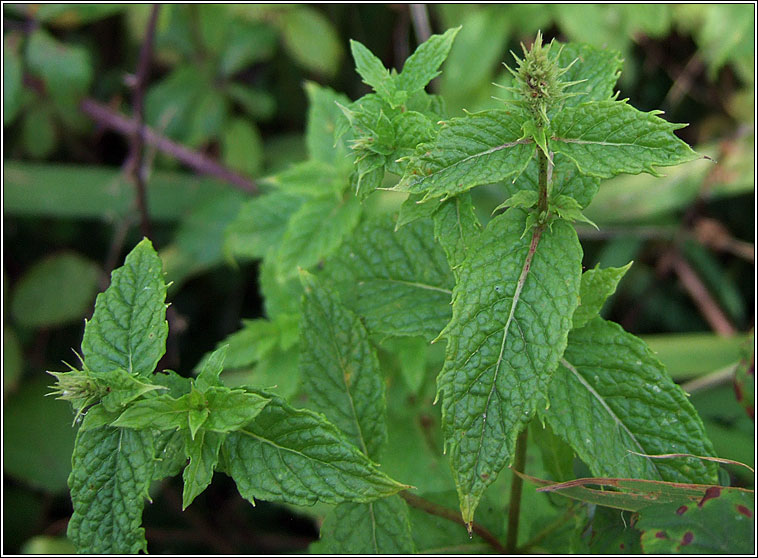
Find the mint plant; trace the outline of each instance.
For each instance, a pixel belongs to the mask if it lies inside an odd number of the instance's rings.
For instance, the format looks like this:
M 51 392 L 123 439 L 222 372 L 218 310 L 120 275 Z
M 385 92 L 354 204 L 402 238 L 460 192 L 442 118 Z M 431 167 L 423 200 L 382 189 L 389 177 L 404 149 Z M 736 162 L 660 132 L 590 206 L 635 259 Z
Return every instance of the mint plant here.
M 615 501 L 586 492 L 565 492 L 567 497 L 637 513 L 640 518 L 636 541 L 669 550 L 653 531 L 664 521 L 672 536 L 707 537 L 697 526 L 735 502 L 749 511 L 746 495 L 723 487 L 724 501 L 699 508 L 697 521 L 679 526 L 664 506 L 712 499 L 719 478 L 714 453 L 697 413 L 644 342 L 598 314 L 629 267 L 582 270 L 582 248 L 574 227 L 604 179 L 620 173 L 650 173 L 700 157 L 672 133 L 681 126 L 634 108 L 612 92 L 622 66 L 618 54 L 585 45 L 536 42 L 518 58 L 500 108 L 447 119 L 443 99 L 424 90 L 445 60 L 459 29 L 452 29 L 421 44 L 400 72 L 390 71 L 361 43 L 350 42 L 356 70 L 373 91 L 355 101 L 315 84 L 306 85 L 311 104 L 306 138 L 310 159 L 265 180 L 267 192 L 245 204 L 227 232 L 225 250 L 231 259 L 262 259 L 260 280 L 267 317 L 248 321 L 197 365 L 193 379 L 155 369 L 166 343 L 166 291 L 160 259 L 144 239 L 113 274 L 111 286 L 99 296 L 82 341 L 82 369 L 56 373 L 56 394 L 72 403 L 80 424 L 69 482 L 74 509 L 68 534 L 81 552 L 134 552 L 147 549 L 140 516 L 152 482 L 183 472 L 185 508 L 209 485 L 215 470 L 233 477 L 242 497 L 316 508 L 325 519 L 314 550 L 327 553 L 406 553 L 453 544 L 450 534 L 429 524 L 425 513 L 458 521 L 496 551 L 516 551 L 528 431 L 540 451 L 538 472 L 559 482 L 574 478 L 574 455 L 590 473 L 618 490 Z M 484 227 L 475 211 L 473 187 L 501 182 L 504 199 Z M 554 512 L 578 517 L 568 548 L 583 551 L 581 535 L 595 510 L 583 504 Z M 408 407 L 422 405 L 434 398 L 419 426 L 407 419 Z M 638 496 L 617 479 L 654 480 Z M 509 502 L 499 492 L 508 466 L 514 467 Z M 448 508 L 450 489 L 456 493 L 461 515 Z M 439 452 L 436 420 L 440 422 L 444 457 Z M 656 489 L 668 499 L 656 506 Z

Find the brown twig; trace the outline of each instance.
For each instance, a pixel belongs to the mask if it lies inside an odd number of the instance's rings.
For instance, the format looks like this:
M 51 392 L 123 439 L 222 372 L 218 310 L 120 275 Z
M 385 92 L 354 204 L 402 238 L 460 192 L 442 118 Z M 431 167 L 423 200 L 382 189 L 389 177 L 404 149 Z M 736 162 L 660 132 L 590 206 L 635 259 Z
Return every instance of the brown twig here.
M 151 229 L 147 202 L 145 172 L 143 167 L 144 125 L 144 90 L 149 70 L 156 25 L 160 4 L 153 4 L 148 22 L 144 39 L 140 52 L 136 75 L 133 84 L 133 111 L 135 124 L 132 136 L 129 158 L 132 176 L 136 187 L 136 201 L 140 216 L 140 227 L 142 235 L 146 237 L 151 237 Z
M 426 4 L 410 4 L 410 10 L 415 33 L 419 45 L 427 40 L 428 40 L 431 35 L 431 27 Z
M 438 516 L 461 525 L 466 526 L 465 522 L 459 513 L 439 505 L 406 491 L 398 493 L 409 505 L 432 515 Z M 479 524 L 473 522 L 471 528 L 472 532 L 478 535 L 495 549 L 499 553 L 505 553 L 505 548 L 495 536 L 487 529 Z
M 672 269 L 677 275 L 682 284 L 703 316 L 715 332 L 721 335 L 728 336 L 734 335 L 737 331 L 735 327 L 729 320 L 706 287 L 686 260 L 674 250 L 664 257 L 661 263 L 662 267 Z
M 734 377 L 735 370 L 737 369 L 738 364 L 734 363 L 701 377 L 692 380 L 681 385 L 682 390 L 691 395 L 696 392 L 711 388 L 731 381 Z
M 255 182 L 235 172 L 202 153 L 195 151 L 175 142 L 156 132 L 146 124 L 143 128 L 143 137 L 145 144 L 153 147 L 173 157 L 199 173 L 215 177 L 249 193 L 258 194 L 258 188 Z M 80 104 L 80 108 L 85 114 L 98 123 L 123 135 L 130 136 L 134 134 L 137 127 L 135 120 L 128 118 L 107 106 L 87 97 Z
M 731 236 L 727 228 L 721 223 L 715 219 L 703 217 L 697 220 L 693 226 L 693 234 L 696 240 L 703 245 L 716 250 L 730 253 L 751 263 L 754 263 L 754 252 L 755 248 L 752 243 L 739 240 Z
M 690 59 L 682 70 L 678 74 L 672 84 L 663 101 L 663 106 L 672 107 L 676 107 L 679 103 L 685 94 L 687 94 L 691 91 L 694 78 L 704 70 L 704 64 L 696 52 Z

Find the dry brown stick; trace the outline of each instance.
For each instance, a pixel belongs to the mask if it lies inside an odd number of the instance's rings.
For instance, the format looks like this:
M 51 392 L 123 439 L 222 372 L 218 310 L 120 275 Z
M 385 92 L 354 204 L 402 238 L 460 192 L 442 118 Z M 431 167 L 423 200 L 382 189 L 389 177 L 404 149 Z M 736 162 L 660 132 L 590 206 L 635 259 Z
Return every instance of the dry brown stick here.
M 682 390 L 691 395 L 696 392 L 729 382 L 734 378 L 734 374 L 737 368 L 738 364 L 734 363 L 703 376 L 694 379 L 681 385 Z
M 133 85 L 133 110 L 135 125 L 131 140 L 129 159 L 136 190 L 136 201 L 140 216 L 140 227 L 142 235 L 146 237 L 151 237 L 151 230 L 147 200 L 145 177 L 143 166 L 144 129 L 144 90 L 149 70 L 156 25 L 160 4 L 153 4 L 147 26 L 144 40 L 140 52 L 137 69 Z
M 439 505 L 406 491 L 402 491 L 398 494 L 411 506 L 426 512 L 459 524 L 465 526 L 467 525 L 459 513 Z M 495 536 L 486 528 L 476 523 L 472 523 L 471 530 L 493 547 L 497 552 L 501 554 L 505 553 L 505 548 Z
M 752 243 L 739 240 L 733 237 L 725 226 L 717 220 L 712 218 L 702 217 L 697 220 L 693 226 L 693 235 L 697 241 L 703 245 L 713 249 L 730 253 L 743 259 L 754 264 L 754 252 L 755 248 Z
M 736 334 L 737 330 L 731 323 L 706 287 L 688 263 L 678 253 L 671 253 L 668 263 L 680 279 L 681 283 L 713 330 L 720 335 L 729 336 Z
M 257 194 L 258 188 L 255 182 L 222 165 L 206 155 L 188 148 L 169 139 L 157 133 L 150 127 L 146 125 L 143 129 L 143 136 L 145 144 L 153 147 L 175 158 L 184 164 L 201 174 L 212 176 L 229 183 L 245 192 Z M 134 134 L 137 127 L 136 121 L 125 116 L 107 106 L 87 97 L 80 104 L 80 108 L 85 114 L 98 123 L 125 136 L 130 136 Z
M 673 82 L 663 101 L 663 105 L 671 107 L 676 107 L 684 95 L 690 92 L 695 77 L 704 70 L 704 64 L 697 53 L 690 58 L 690 59 Z
M 420 44 L 428 40 L 431 35 L 431 28 L 426 4 L 410 4 L 410 9 L 414 28 L 418 44 Z

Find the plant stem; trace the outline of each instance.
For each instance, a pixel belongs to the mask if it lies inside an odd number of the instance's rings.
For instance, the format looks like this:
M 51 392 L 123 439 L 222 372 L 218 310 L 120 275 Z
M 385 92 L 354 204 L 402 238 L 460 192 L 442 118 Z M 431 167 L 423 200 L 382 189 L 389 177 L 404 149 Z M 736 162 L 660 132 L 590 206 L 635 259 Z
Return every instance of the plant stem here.
M 548 159 L 541 149 L 537 149 L 539 172 L 539 189 L 538 212 L 540 213 L 548 211 Z
M 426 512 L 462 525 L 467 526 L 460 514 L 460 513 L 434 503 L 407 491 L 402 491 L 398 494 L 411 506 Z M 476 523 L 472 523 L 471 531 L 479 536 L 489 544 L 500 554 L 506 553 L 506 549 L 491 532 L 484 527 Z
M 141 233 L 145 237 L 151 237 L 151 227 L 149 217 L 145 179 L 145 174 L 143 166 L 143 150 L 145 133 L 144 126 L 144 91 L 149 69 L 153 43 L 160 5 L 155 3 L 152 7 L 142 47 L 140 53 L 137 70 L 134 82 L 134 91 L 133 108 L 135 123 L 135 129 L 132 137 L 130 159 L 136 190 L 136 198 L 140 216 Z
M 418 44 L 420 44 L 428 40 L 431 35 L 431 26 L 429 21 L 429 17 L 426 4 L 410 4 L 410 10 L 412 17 L 413 24 Z
M 523 485 L 523 479 L 519 476 L 513 473 L 512 478 L 511 492 L 509 505 L 507 534 L 505 547 L 506 553 L 511 554 L 515 553 L 517 546 L 520 504 Z M 514 468 L 518 471 L 525 471 L 528 429 L 524 429 L 519 435 L 517 439 L 514 463 Z
M 258 194 L 258 188 L 255 182 L 226 167 L 204 154 L 177 143 L 158 133 L 149 126 L 143 125 L 145 143 L 173 157 L 201 174 L 212 176 L 225 181 L 243 191 L 253 194 Z M 80 102 L 80 110 L 89 117 L 98 123 L 123 135 L 133 135 L 137 127 L 135 120 L 128 118 L 107 106 L 92 99 L 86 98 Z

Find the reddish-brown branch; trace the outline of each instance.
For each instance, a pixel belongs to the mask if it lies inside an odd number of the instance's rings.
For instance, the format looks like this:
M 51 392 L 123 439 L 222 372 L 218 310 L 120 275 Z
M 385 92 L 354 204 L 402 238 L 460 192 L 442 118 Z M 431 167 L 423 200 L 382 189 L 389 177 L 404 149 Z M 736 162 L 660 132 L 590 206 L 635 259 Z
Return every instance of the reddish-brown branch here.
M 175 142 L 157 133 L 150 127 L 146 125 L 143 128 L 143 136 L 145 144 L 153 147 L 171 156 L 201 174 L 212 176 L 229 183 L 242 190 L 249 193 L 258 193 L 258 187 L 253 181 L 231 170 L 209 157 Z M 80 104 L 80 108 L 85 114 L 98 123 L 125 136 L 132 136 L 135 132 L 137 125 L 136 120 L 128 118 L 107 106 L 87 97 Z
M 459 513 L 439 505 L 406 491 L 401 491 L 399 494 L 409 505 L 430 514 L 438 516 L 466 527 L 466 524 Z M 488 530 L 484 527 L 474 522 L 471 526 L 471 531 L 479 536 L 489 544 L 499 553 L 505 553 L 505 548 L 495 536 Z
M 737 331 L 696 273 L 682 256 L 673 251 L 664 257 L 662 264 L 664 268 L 669 267 L 676 273 L 682 285 L 688 293 L 703 316 L 715 332 L 721 335 L 730 336 L 734 335 Z
M 143 43 L 141 49 L 133 87 L 133 111 L 135 124 L 131 140 L 130 154 L 129 159 L 136 190 L 136 201 L 140 216 L 140 225 L 142 236 L 150 237 L 151 230 L 147 200 L 145 174 L 143 166 L 144 126 L 144 90 L 149 70 L 156 25 L 160 5 L 155 3 L 152 7 Z
M 426 4 L 409 4 L 413 24 L 418 44 L 420 44 L 428 40 L 431 35 L 431 25 L 430 25 L 428 12 Z

